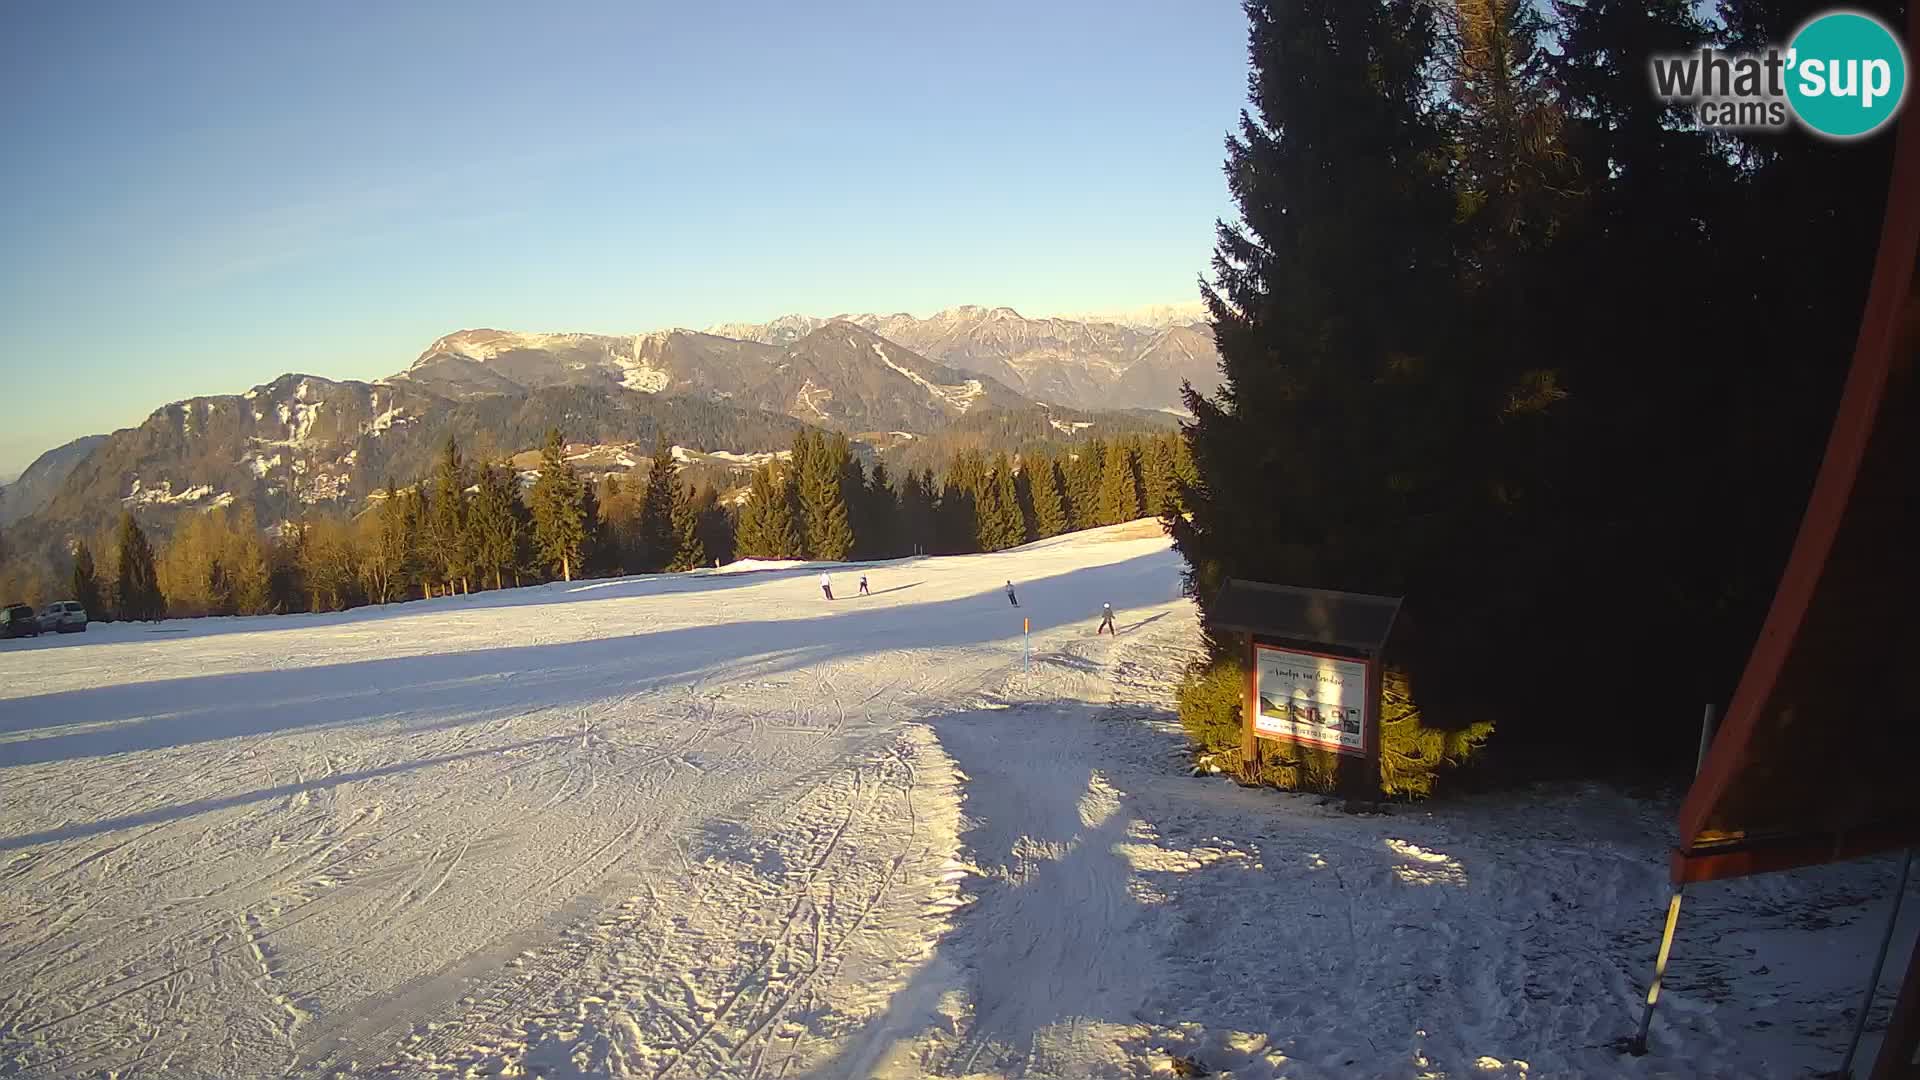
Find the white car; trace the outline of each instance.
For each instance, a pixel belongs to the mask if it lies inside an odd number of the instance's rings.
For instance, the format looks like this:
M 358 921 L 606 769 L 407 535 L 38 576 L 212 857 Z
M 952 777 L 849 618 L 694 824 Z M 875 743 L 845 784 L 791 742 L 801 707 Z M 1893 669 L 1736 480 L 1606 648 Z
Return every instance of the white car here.
M 39 615 L 40 626 L 43 631 L 64 633 L 71 632 L 85 632 L 88 624 L 88 614 L 79 602 L 70 600 L 57 602 L 47 605 Z

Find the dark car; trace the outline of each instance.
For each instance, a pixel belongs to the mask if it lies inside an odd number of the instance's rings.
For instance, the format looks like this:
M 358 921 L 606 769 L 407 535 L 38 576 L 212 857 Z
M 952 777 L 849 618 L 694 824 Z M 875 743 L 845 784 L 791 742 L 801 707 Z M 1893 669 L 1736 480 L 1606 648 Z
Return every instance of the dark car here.
M 0 639 L 8 638 L 37 637 L 42 630 L 33 608 L 24 604 L 11 604 L 0 610 Z

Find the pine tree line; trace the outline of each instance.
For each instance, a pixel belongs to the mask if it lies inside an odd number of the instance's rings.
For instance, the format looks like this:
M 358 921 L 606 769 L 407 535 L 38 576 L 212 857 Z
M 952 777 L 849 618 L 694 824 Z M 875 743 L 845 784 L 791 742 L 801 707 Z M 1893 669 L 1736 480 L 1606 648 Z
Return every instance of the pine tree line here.
M 544 440 L 538 472 L 527 486 L 503 463 L 469 460 L 455 439 L 446 438 L 429 475 L 403 487 L 391 478 L 368 510 L 353 518 L 315 513 L 268 533 L 244 504 L 186 516 L 158 551 L 130 514 L 113 534 L 74 545 L 70 590 L 95 619 L 143 619 L 339 609 L 591 576 L 690 570 L 743 556 L 776 559 L 857 560 L 1001 550 L 1069 531 L 1178 511 L 1177 479 L 1192 472 L 1183 443 L 1173 434 L 1075 442 L 1056 458 L 959 451 L 942 472 L 909 470 L 896 478 L 883 462 L 868 469 L 845 435 L 803 430 L 788 453 L 759 467 L 731 508 L 712 485 L 687 486 L 669 446 L 657 446 L 646 473 L 587 480 L 568 462 L 562 433 L 551 429 Z
M 975 450 L 958 451 L 938 478 L 932 470 L 909 471 L 896 483 L 882 462 L 869 474 L 844 437 L 806 432 L 797 437 L 789 457 L 758 466 L 739 513 L 738 550 L 744 556 L 768 559 L 878 559 L 922 553 L 947 554 L 999 551 L 1074 530 L 1181 513 L 1180 483 L 1192 484 L 1196 476 L 1183 439 L 1173 434 L 1078 442 L 1062 461 L 1040 453 L 1021 459 L 1000 452 L 991 458 Z

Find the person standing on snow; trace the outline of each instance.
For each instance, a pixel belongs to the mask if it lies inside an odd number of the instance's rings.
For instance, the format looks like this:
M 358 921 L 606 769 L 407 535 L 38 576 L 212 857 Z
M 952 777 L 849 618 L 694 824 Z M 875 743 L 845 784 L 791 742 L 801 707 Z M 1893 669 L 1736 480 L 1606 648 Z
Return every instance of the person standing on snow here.
M 1103 631 L 1117 637 L 1114 621 L 1114 614 L 1110 604 L 1103 604 L 1103 617 L 1100 626 L 1096 631 L 1096 637 Z
M 858 595 L 865 596 L 869 595 L 869 588 L 867 576 L 862 574 L 859 580 L 858 591 Z
M 1006 582 L 1005 592 L 1012 606 L 1016 608 L 1019 606 L 1017 600 L 1014 589 L 1010 580 Z
M 820 576 L 819 581 L 824 597 L 829 601 L 833 600 L 830 574 L 824 571 Z

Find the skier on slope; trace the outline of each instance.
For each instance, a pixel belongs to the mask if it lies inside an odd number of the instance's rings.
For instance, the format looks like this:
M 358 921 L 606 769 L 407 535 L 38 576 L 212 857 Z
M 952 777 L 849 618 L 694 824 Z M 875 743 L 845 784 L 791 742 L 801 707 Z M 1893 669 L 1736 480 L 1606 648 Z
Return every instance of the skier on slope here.
M 1015 593 L 1015 590 L 1009 579 L 1005 586 L 1005 593 L 1011 604 L 1015 608 L 1019 607 Z
M 1117 637 L 1117 633 L 1114 623 L 1114 614 L 1109 602 L 1103 605 L 1103 617 L 1100 625 L 1096 632 L 1096 637 L 1103 631 Z
M 830 573 L 824 572 L 820 575 L 819 582 L 825 598 L 830 601 L 834 599 L 832 593 Z
M 863 574 L 859 578 L 858 595 L 863 596 L 870 595 L 867 576 Z

